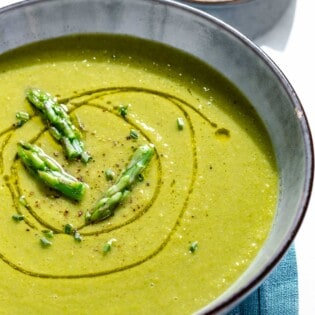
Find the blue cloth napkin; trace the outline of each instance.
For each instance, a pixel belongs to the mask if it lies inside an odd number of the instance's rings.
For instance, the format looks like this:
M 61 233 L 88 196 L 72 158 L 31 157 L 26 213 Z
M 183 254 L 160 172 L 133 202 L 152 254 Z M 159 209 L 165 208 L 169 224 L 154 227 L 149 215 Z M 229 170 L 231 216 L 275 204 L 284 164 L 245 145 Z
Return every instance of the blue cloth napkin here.
M 226 315 L 298 315 L 298 283 L 296 257 L 294 246 L 292 246 L 273 271 L 257 290 L 255 291 L 234 309 Z

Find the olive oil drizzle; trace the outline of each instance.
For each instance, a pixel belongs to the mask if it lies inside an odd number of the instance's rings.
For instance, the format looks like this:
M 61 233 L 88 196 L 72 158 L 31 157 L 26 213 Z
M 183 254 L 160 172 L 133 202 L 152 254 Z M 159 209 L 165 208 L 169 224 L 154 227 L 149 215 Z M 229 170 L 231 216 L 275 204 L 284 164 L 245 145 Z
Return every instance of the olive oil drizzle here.
M 3 174 L 3 167 L 4 163 L 3 158 L 3 152 L 5 147 L 9 141 L 13 133 L 9 131 L 11 131 L 11 129 L 8 131 L 7 132 L 9 132 L 3 142 L 0 149 L 1 154 L 0 155 L 0 174 Z
M 98 231 L 99 234 L 109 232 L 117 229 L 127 225 L 133 222 L 147 212 L 154 203 L 158 196 L 160 192 L 162 183 L 162 174 L 163 174 L 161 158 L 157 151 L 155 147 L 155 154 L 158 165 L 158 175 L 159 173 L 158 179 L 154 193 L 151 200 L 147 204 L 143 206 L 142 210 L 140 211 L 133 217 L 120 224 L 113 226 L 108 226 L 103 229 Z M 154 143 L 153 142 L 143 129 L 138 126 L 127 117 L 123 119 L 125 119 L 133 128 L 137 128 L 142 133 L 149 143 Z M 84 105 L 94 107 L 104 109 L 103 106 L 89 102 Z M 80 232 L 82 236 L 96 235 L 92 232 L 85 232 L 84 231 Z M 120 114 L 113 110 L 108 108 L 108 111 L 120 118 Z M 79 231 L 83 230 L 87 225 L 83 224 L 76 229 Z
M 182 207 L 175 223 L 162 243 L 151 253 L 142 259 L 124 266 L 98 272 L 81 274 L 74 274 L 62 275 L 37 272 L 32 271 L 15 264 L 0 252 L 0 259 L 4 262 L 16 270 L 24 274 L 35 277 L 55 279 L 72 279 L 96 277 L 118 272 L 123 271 L 138 266 L 159 254 L 166 246 L 176 231 L 187 208 L 190 196 L 193 190 L 198 168 L 195 130 L 189 114 L 185 108 L 188 108 L 199 115 L 212 129 L 217 129 L 218 125 L 207 117 L 193 106 L 184 100 L 176 96 L 156 90 L 133 87 L 117 87 L 113 88 L 103 88 L 90 91 L 86 91 L 64 99 L 59 99 L 60 103 L 73 106 L 69 111 L 73 111 L 83 106 L 89 106 L 103 109 L 105 107 L 92 101 L 108 95 L 123 93 L 143 93 L 157 96 L 167 100 L 179 109 L 187 121 L 188 128 L 190 133 L 191 145 L 193 153 L 192 170 L 191 182 Z M 106 228 L 96 233 L 106 233 L 114 229 L 117 229 L 133 222 L 149 210 L 156 200 L 161 188 L 163 176 L 163 168 L 159 152 L 156 150 L 156 160 L 158 164 L 159 176 L 157 185 L 152 198 L 136 216 L 121 224 L 111 228 Z M 10 178 L 6 180 L 6 184 L 10 191 L 16 211 L 21 214 L 24 212 L 19 209 L 24 206 L 19 205 L 19 199 L 21 195 L 21 190 L 19 182 L 19 177 L 16 170 L 16 163 L 19 162 L 15 160 L 11 168 Z M 41 218 L 31 206 L 26 202 L 25 208 L 31 216 L 41 225 L 41 229 L 44 228 L 52 230 L 55 234 L 64 233 L 62 230 L 51 225 Z M 130 119 L 127 118 L 127 122 L 132 126 L 138 129 L 150 143 L 151 140 L 144 130 Z M 87 237 L 95 235 L 95 232 L 84 232 L 84 224 L 78 228 L 80 234 Z M 26 217 L 25 222 L 32 229 L 39 230 L 39 228 L 34 226 Z M 34 142 L 38 140 L 43 132 L 47 130 L 46 128 L 32 140 Z M 105 109 L 118 116 L 112 109 Z M 9 136 L 7 142 L 2 145 L 3 149 L 9 141 Z M 3 159 L 2 154 L 3 150 L 1 152 L 1 159 Z M 2 134 L 6 134 L 5 130 Z M 13 191 L 17 190 L 17 194 Z
M 130 86 L 131 87 L 120 87 L 102 88 L 83 92 L 72 96 L 67 98 L 63 98 L 59 99 L 59 103 L 73 103 L 74 100 L 78 99 L 78 101 L 74 103 L 74 107 L 79 107 L 87 103 L 92 100 L 97 99 L 106 95 L 114 94 L 119 93 L 127 93 L 134 92 L 145 93 L 153 95 L 159 96 L 172 102 L 179 102 L 176 104 L 182 104 L 182 106 L 190 108 L 192 110 L 210 124 L 210 126 L 216 129 L 218 127 L 217 123 L 212 121 L 204 114 L 194 106 L 188 102 L 178 97 L 168 93 L 151 89 L 145 88 L 134 87 Z M 79 99 L 84 97 L 84 99 L 80 101 Z

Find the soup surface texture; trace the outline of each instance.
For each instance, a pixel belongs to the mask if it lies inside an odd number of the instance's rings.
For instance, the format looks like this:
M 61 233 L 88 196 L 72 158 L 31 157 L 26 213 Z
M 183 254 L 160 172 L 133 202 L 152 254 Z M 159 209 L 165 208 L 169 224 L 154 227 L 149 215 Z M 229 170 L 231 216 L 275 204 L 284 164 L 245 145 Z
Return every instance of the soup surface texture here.
M 248 102 L 235 87 L 215 71 L 192 57 L 166 46 L 129 37 L 104 35 L 88 35 L 63 38 L 37 43 L 0 55 L 0 108 L 0 201 L 0 297 L 0 314 L 190 314 L 216 298 L 240 276 L 253 260 L 269 234 L 274 217 L 278 193 L 278 174 L 272 146 L 266 130 Z M 25 90 L 30 87 L 40 88 L 56 96 L 59 102 L 66 105 L 74 121 L 80 128 L 86 148 L 93 158 L 86 165 L 79 161 L 66 161 L 61 144 L 54 140 L 40 115 L 25 98 Z M 69 173 L 88 184 L 88 188 L 81 202 L 73 201 L 44 186 L 25 169 L 16 154 L 19 140 L 33 142 L 61 164 Z M 84 216 L 113 182 L 104 175 L 105 170 L 112 170 L 117 177 L 127 165 L 135 149 L 142 144 L 154 144 L 155 154 L 129 195 L 110 218 L 95 224 L 85 224 Z M 64 232 L 66 224 L 72 224 L 82 237 L 80 242 Z M 23 111 L 31 116 L 23 126 L 16 126 L 16 113 Z M 42 247 L 40 242 L 45 230 L 52 231 L 50 246 Z M 18 221 L 11 219 L 14 214 L 24 215 L 24 220 Z

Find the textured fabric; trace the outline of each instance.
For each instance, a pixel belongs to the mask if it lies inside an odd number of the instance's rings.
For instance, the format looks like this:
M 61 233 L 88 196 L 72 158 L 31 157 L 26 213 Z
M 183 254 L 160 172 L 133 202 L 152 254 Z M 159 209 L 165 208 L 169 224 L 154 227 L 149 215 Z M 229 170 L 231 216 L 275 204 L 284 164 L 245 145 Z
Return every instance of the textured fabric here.
M 256 291 L 254 291 L 251 295 L 232 311 L 226 315 L 298 315 L 298 284 L 296 258 L 294 247 L 292 246 L 287 253 L 269 276 Z

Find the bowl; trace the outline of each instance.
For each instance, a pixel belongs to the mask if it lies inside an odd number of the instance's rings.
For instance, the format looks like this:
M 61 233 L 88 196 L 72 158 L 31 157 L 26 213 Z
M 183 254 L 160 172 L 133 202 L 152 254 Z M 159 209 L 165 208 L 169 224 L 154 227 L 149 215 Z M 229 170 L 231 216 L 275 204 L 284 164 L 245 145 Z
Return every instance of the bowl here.
M 196 312 L 200 314 L 215 314 L 227 312 L 256 288 L 277 264 L 289 248 L 301 225 L 307 208 L 311 192 L 314 167 L 314 160 L 311 133 L 302 106 L 294 90 L 282 72 L 268 56 L 243 35 L 225 23 L 207 14 L 174 1 L 160 0 L 69 0 L 28 0 L 0 9 L 0 28 L 1 32 L 0 53 L 37 41 L 73 34 L 105 33 L 130 35 L 163 43 L 186 52 L 200 59 L 214 68 L 235 84 L 238 88 L 251 102 L 267 129 L 274 147 L 280 178 L 280 194 L 272 230 L 262 249 L 251 265 L 233 285 L 217 299 Z

